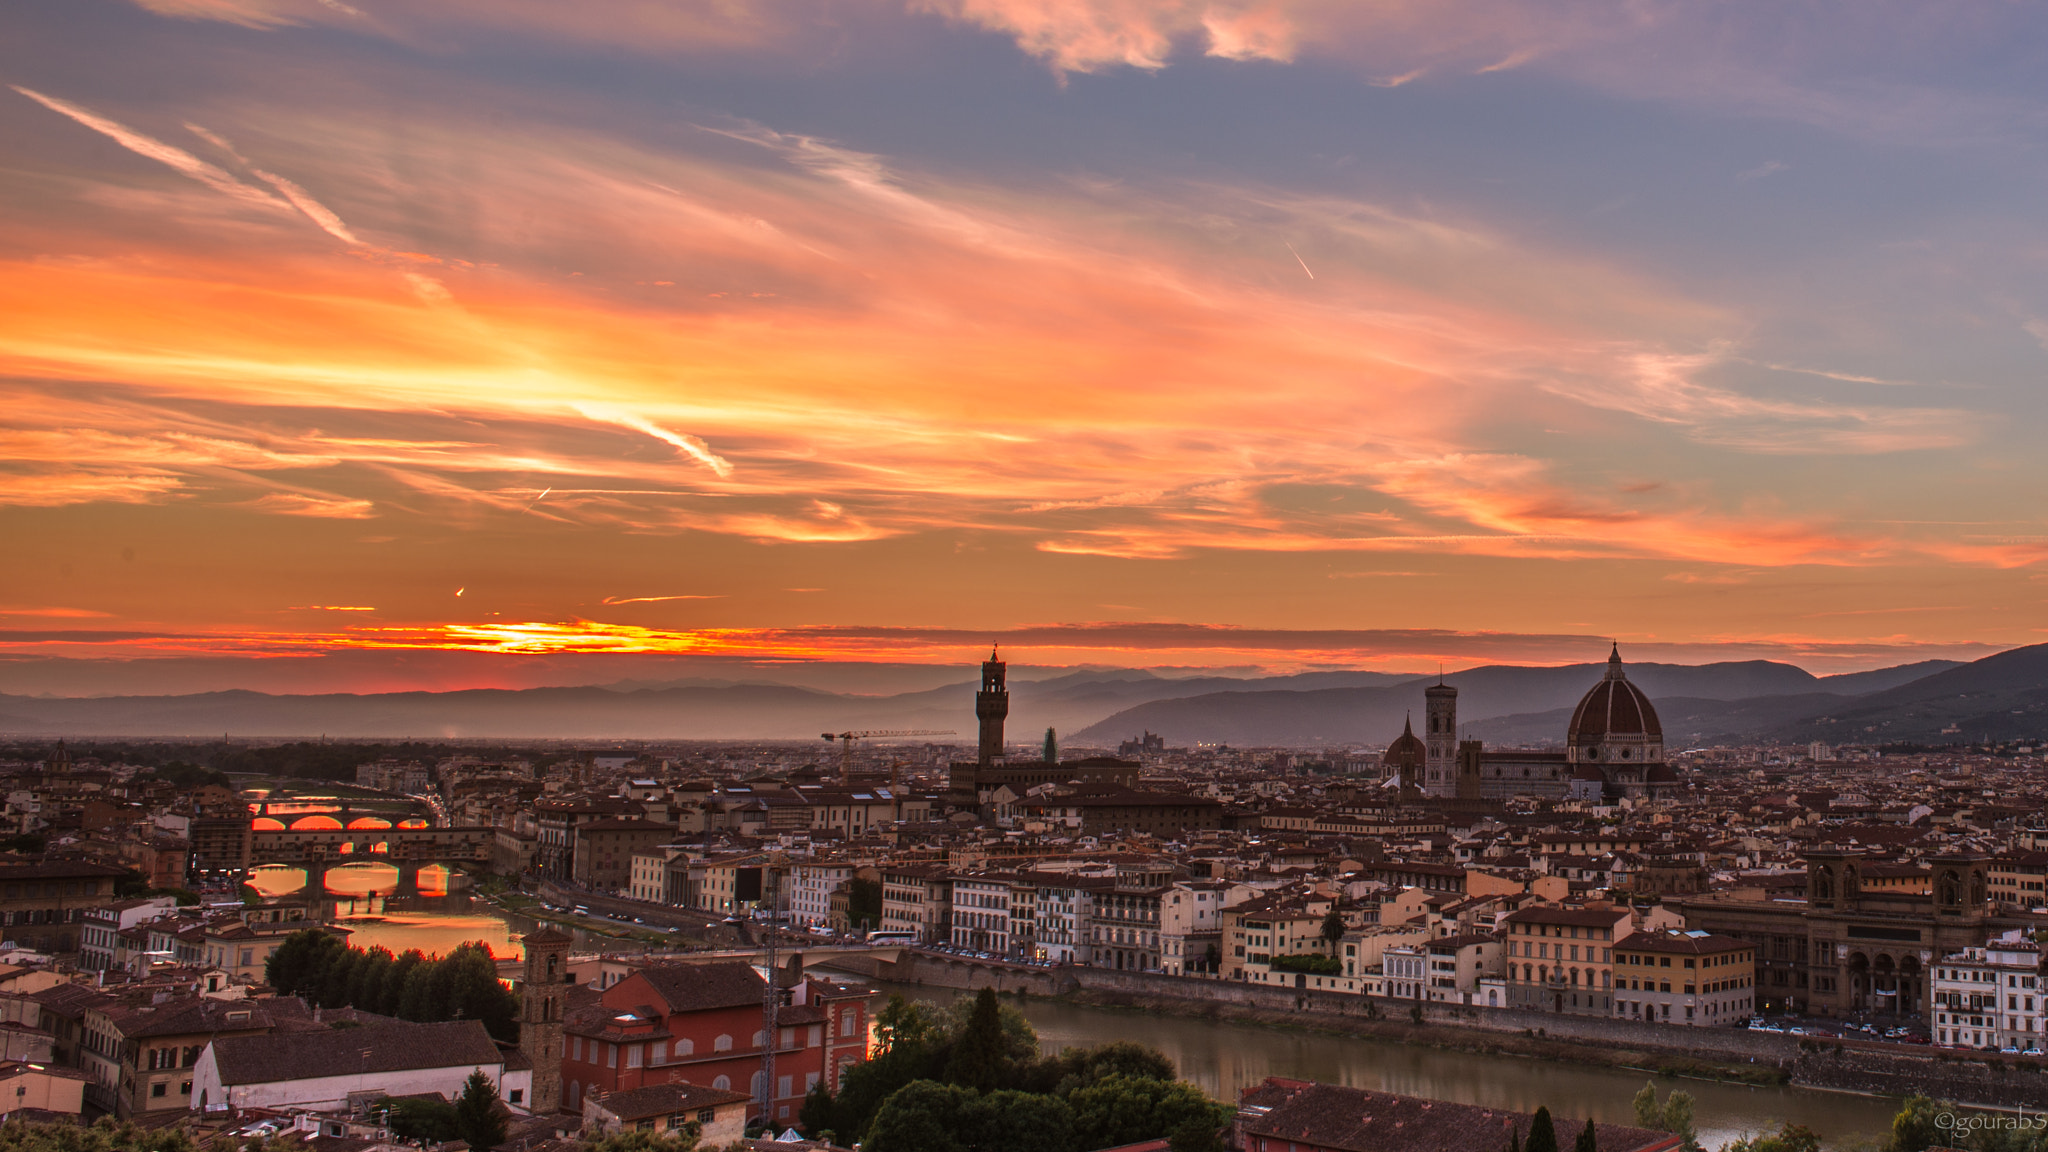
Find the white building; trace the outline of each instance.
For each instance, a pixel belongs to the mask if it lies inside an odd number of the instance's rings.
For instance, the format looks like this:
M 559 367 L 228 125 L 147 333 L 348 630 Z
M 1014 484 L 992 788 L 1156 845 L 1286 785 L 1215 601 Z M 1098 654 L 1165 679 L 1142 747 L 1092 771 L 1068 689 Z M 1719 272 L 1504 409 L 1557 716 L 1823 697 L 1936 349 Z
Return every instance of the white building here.
M 1160 903 L 1160 970 L 1169 975 L 1209 974 L 1220 973 L 1224 908 L 1257 896 L 1257 890 L 1247 885 L 1221 881 L 1183 881 L 1172 884 Z M 1217 952 L 1214 964 L 1208 958 L 1212 948 Z
M 453 1102 L 469 1076 L 480 1069 L 492 1080 L 502 1101 L 522 1115 L 531 1097 L 531 1069 L 506 1070 L 504 1057 L 479 1020 L 462 1020 L 435 1024 L 397 1023 L 361 1028 L 224 1037 L 208 1043 L 191 1071 L 193 1106 L 203 1111 L 212 1107 L 327 1110 L 346 1107 L 352 1094 L 380 1092 L 394 1096 L 436 1091 Z
M 843 863 L 806 863 L 792 865 L 790 872 L 790 888 L 788 898 L 788 912 L 792 926 L 808 927 L 828 924 L 830 918 L 832 894 L 854 877 L 854 865 Z
M 1931 969 L 1929 1010 L 1935 1044 L 1950 1047 L 2037 1050 L 2044 1048 L 2043 1017 L 2048 1014 L 2039 972 L 2041 959 L 2039 945 L 2016 939 L 2000 939 L 1979 948 L 1968 948 L 1940 959 Z
M 953 876 L 951 896 L 951 942 L 957 947 L 1003 955 L 1009 954 L 1011 949 L 1011 909 L 1014 879 L 1008 876 L 982 873 L 963 873 Z
M 1061 964 L 1085 964 L 1093 962 L 1090 934 L 1097 891 L 1113 887 L 1113 877 L 1047 873 L 1037 875 L 1034 913 L 1036 945 L 1040 958 Z
M 1427 967 L 1429 955 L 1427 946 L 1423 944 L 1408 944 L 1386 947 L 1382 953 L 1385 995 L 1391 998 L 1421 1000 L 1425 998 L 1427 990 Z

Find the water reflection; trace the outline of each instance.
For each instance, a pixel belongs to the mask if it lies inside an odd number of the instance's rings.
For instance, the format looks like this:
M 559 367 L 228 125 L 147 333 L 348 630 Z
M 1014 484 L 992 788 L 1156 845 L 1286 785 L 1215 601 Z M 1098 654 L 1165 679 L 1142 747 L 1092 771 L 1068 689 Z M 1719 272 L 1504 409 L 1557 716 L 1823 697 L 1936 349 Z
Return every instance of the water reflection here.
M 1242 1089 L 1278 1075 L 1526 1112 L 1543 1105 L 1567 1116 L 1632 1125 L 1632 1098 L 1648 1078 L 1647 1073 L 1500 1056 L 1453 1052 L 1389 1042 L 1087 1007 L 1034 998 L 1019 1004 L 1048 1051 L 1127 1038 L 1155 1047 L 1174 1060 L 1182 1075 L 1219 1100 L 1234 1101 Z M 1705 1149 L 1787 1122 L 1804 1124 L 1823 1134 L 1830 1149 L 1887 1135 L 1894 1101 L 1798 1088 L 1753 1088 L 1689 1080 L 1659 1079 L 1659 1096 L 1681 1086 L 1695 1097 L 1700 1140 Z M 878 983 L 879 989 L 943 1003 L 964 992 Z

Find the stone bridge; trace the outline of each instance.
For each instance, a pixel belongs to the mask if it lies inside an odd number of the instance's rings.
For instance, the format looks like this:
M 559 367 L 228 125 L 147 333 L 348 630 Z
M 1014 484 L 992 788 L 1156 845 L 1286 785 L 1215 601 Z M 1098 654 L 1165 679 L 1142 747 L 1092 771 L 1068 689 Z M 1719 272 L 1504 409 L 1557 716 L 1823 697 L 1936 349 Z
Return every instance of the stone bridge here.
M 305 869 L 309 884 L 317 884 L 329 868 L 354 863 L 384 863 L 400 869 L 400 893 L 416 892 L 419 868 L 430 865 L 489 867 L 496 832 L 490 827 L 451 827 L 447 828 L 381 828 L 259 829 L 251 832 L 250 866 L 280 865 Z

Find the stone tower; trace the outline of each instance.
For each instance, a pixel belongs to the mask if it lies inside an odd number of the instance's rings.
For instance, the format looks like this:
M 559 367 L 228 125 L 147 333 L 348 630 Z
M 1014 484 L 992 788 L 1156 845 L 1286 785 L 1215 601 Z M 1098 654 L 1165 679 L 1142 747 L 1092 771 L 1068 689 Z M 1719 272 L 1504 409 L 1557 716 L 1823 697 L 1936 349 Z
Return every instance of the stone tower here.
M 573 938 L 547 925 L 523 937 L 524 969 L 520 992 L 522 1004 L 518 1047 L 533 1064 L 530 1110 L 537 1116 L 552 1114 L 561 1106 L 561 1066 L 565 1002 L 574 978 L 569 973 L 567 955 Z
M 1457 779 L 1457 689 L 1441 681 L 1425 690 L 1425 733 L 1426 756 L 1424 776 L 1424 793 L 1429 796 L 1446 797 L 1455 795 Z
M 976 712 L 979 722 L 979 765 L 989 766 L 1004 756 L 1004 725 L 1009 709 L 1009 702 L 1005 679 L 1007 666 L 998 659 L 996 650 L 992 648 L 989 660 L 983 663 L 981 686 L 976 695 Z

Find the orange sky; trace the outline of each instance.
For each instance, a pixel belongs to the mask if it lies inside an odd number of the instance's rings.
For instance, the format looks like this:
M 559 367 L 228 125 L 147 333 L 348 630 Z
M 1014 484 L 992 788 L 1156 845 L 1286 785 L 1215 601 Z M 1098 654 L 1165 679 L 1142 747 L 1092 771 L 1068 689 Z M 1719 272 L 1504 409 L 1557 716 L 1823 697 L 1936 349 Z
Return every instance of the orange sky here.
M 1368 667 L 1597 658 L 1606 636 L 1685 660 L 1766 654 L 1829 672 L 2040 641 L 2039 418 L 2013 384 L 2036 378 L 2048 324 L 2016 310 L 2026 272 L 1966 224 L 2014 219 L 1940 193 L 1828 215 L 1828 186 L 1750 203 L 1789 169 L 1836 181 L 1925 160 L 1921 136 L 1993 98 L 1933 68 L 1915 115 L 1874 121 L 1827 98 L 1882 60 L 1789 51 L 1776 67 L 1695 53 L 1658 72 L 1614 64 L 1614 52 L 1693 40 L 1689 5 L 1617 31 L 1592 6 L 1548 21 L 1515 4 L 1358 10 L 1341 4 L 963 0 L 847 6 L 826 22 L 807 6 L 605 6 L 326 4 L 288 0 L 99 0 L 29 22 L 0 101 L 11 178 L 0 184 L 0 474 L 0 654 L 25 659 L 278 654 L 380 648 L 955 662 L 1005 634 L 1034 662 Z M 1734 164 L 1704 208 L 1638 176 L 1657 132 Z M 1558 139 L 1494 139 L 1488 119 L 1555 108 Z M 1375 149 L 1345 137 L 1361 119 L 1401 120 Z M 1102 621 L 1202 627 L 1193 634 L 1083 628 Z M 1273 161 L 1265 137 L 1300 133 L 1301 158 Z

